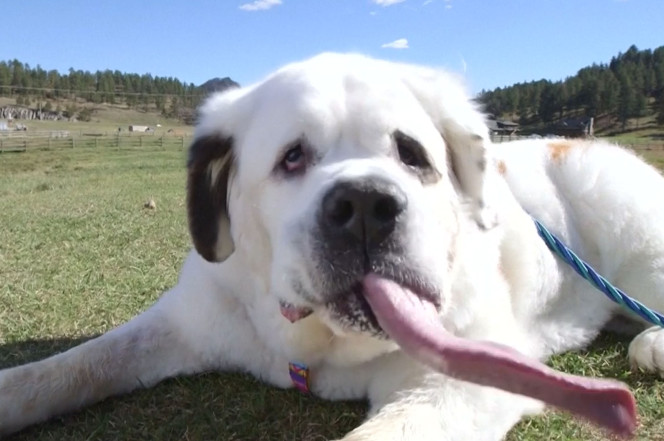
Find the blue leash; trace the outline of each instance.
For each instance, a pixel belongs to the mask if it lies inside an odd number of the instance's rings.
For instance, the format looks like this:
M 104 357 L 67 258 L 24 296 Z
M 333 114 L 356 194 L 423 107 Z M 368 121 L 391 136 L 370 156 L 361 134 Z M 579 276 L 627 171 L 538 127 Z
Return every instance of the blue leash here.
M 606 295 L 608 298 L 635 313 L 645 320 L 660 327 L 664 327 L 664 316 L 650 309 L 611 284 L 594 270 L 591 266 L 576 255 L 538 221 L 533 219 L 539 234 L 550 250 L 567 263 L 581 276 Z

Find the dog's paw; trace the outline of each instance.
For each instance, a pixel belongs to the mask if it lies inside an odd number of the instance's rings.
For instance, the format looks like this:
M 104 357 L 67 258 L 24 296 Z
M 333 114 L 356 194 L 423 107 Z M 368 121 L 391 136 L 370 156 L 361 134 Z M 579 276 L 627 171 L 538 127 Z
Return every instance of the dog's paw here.
M 640 333 L 631 343 L 628 351 L 630 363 L 633 369 L 643 370 L 649 372 L 657 372 L 664 378 L 664 329 L 656 326 L 648 329 Z

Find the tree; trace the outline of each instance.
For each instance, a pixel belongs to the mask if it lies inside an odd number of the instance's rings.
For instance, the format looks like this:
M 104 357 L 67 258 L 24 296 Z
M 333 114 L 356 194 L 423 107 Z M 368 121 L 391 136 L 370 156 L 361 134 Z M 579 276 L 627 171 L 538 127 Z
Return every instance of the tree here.
M 85 122 L 89 122 L 91 119 L 92 115 L 92 111 L 91 109 L 86 107 L 86 108 L 81 109 L 78 114 L 78 119 L 81 121 Z
M 171 99 L 170 107 L 167 112 L 166 116 L 173 118 L 177 118 L 179 117 L 182 106 L 179 97 L 176 96 Z
M 562 88 L 560 83 L 548 83 L 542 91 L 538 113 L 543 122 L 549 122 L 553 121 L 555 114 L 561 111 L 563 104 L 561 89 Z
M 636 97 L 631 81 L 630 77 L 626 75 L 621 75 L 620 80 L 620 91 L 618 101 L 618 117 L 622 124 L 622 129 L 625 130 L 628 119 L 632 116 L 635 105 Z
M 636 117 L 641 117 L 646 116 L 647 112 L 647 98 L 642 94 L 636 94 L 633 105 L 632 112 L 631 116 Z
M 657 123 L 661 125 L 664 125 L 664 90 L 663 88 L 660 92 L 657 102 Z
M 606 70 L 603 76 L 600 93 L 600 106 L 598 110 L 598 114 L 615 113 L 618 106 L 620 84 L 619 82 L 611 70 Z
M 5 96 L 11 96 L 11 88 L 9 87 L 11 84 L 11 74 L 9 66 L 6 62 L 0 62 L 0 95 Z
M 20 62 L 18 60 L 14 59 L 10 64 L 12 93 L 25 94 L 25 91 L 24 87 L 26 82 L 24 65 Z
M 77 110 L 78 110 L 76 104 L 72 103 L 71 103 L 66 106 L 65 112 L 65 116 L 70 119 L 71 119 L 75 118 Z

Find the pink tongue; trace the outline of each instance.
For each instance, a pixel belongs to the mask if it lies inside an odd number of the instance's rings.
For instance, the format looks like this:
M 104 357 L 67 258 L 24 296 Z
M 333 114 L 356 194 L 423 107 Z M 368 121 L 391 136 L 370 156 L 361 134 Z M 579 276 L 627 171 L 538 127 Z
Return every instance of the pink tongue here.
M 441 324 L 434 306 L 396 283 L 373 274 L 368 274 L 363 281 L 365 296 L 380 325 L 400 346 L 409 355 L 438 371 L 454 378 L 534 398 L 581 416 L 622 436 L 630 436 L 636 428 L 636 408 L 633 396 L 623 384 L 615 381 L 594 379 L 560 373 L 507 347 L 496 343 L 467 340 L 449 334 Z

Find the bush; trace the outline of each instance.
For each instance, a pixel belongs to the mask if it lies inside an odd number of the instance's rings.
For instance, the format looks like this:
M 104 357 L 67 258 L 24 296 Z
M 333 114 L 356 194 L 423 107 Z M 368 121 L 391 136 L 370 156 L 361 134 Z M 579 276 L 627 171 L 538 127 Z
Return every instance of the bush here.
M 85 122 L 89 122 L 91 119 L 92 114 L 92 110 L 88 108 L 84 108 L 78 112 L 78 119 L 81 121 Z

